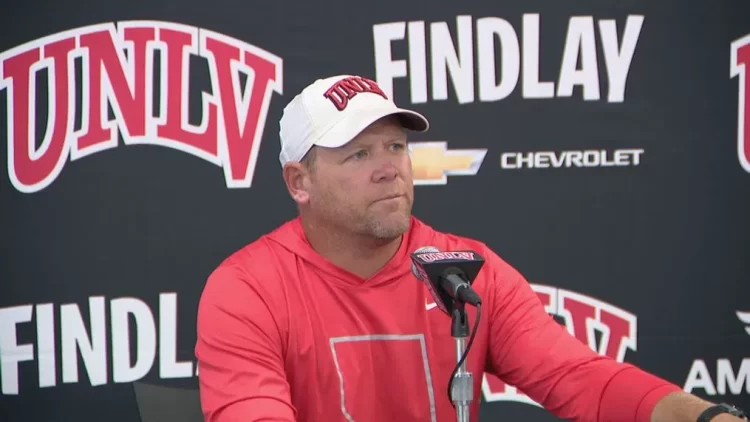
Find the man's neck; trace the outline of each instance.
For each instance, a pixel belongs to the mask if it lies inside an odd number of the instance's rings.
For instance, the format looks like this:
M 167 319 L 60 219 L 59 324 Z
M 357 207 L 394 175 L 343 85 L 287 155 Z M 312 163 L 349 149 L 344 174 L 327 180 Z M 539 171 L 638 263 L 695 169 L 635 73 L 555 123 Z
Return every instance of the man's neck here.
M 329 226 L 302 218 L 302 227 L 309 242 L 315 251 L 327 259 L 335 265 L 364 279 L 368 279 L 386 265 L 399 249 L 403 237 L 402 235 L 392 239 L 375 239 L 371 237 L 353 235 L 349 233 L 343 233 Z

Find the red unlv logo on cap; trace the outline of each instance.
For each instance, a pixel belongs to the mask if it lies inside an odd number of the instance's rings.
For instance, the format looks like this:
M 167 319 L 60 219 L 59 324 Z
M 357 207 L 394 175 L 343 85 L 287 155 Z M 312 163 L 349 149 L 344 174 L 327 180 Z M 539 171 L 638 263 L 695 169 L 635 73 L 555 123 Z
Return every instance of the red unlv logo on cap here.
M 324 93 L 324 97 L 330 101 L 340 111 L 345 110 L 350 99 L 361 93 L 371 93 L 379 95 L 387 100 L 387 96 L 374 81 L 360 76 L 353 76 L 339 80 Z

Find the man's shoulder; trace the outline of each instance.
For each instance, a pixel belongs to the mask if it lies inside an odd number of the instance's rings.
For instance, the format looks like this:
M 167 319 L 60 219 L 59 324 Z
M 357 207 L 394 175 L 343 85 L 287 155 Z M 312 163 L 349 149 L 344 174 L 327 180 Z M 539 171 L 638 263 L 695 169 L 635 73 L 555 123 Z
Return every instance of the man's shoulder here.
M 286 222 L 235 250 L 225 257 L 217 266 L 215 271 L 231 268 L 253 278 L 264 279 L 276 273 L 279 265 L 284 265 L 284 261 L 290 258 L 293 254 L 286 249 L 281 240 L 294 238 L 294 229 L 295 219 Z
M 415 228 L 418 235 L 416 237 L 432 241 L 423 246 L 432 246 L 441 251 L 473 251 L 482 257 L 485 261 L 485 265 L 491 266 L 496 270 L 501 271 L 514 270 L 513 267 L 485 242 L 481 239 L 448 231 L 441 231 L 434 228 L 423 221 L 415 218 Z
M 421 220 L 414 218 L 414 225 L 415 233 L 413 241 L 418 243 L 421 241 L 431 242 L 431 244 L 424 246 L 432 246 L 442 251 L 447 251 L 465 249 L 470 249 L 480 253 L 491 250 L 485 242 L 479 239 L 447 231 L 442 231 L 434 228 Z
M 240 314 L 244 318 L 268 322 L 270 317 L 282 328 L 288 323 L 285 304 L 287 300 L 285 288 L 280 281 L 279 270 L 285 263 L 286 256 L 270 238 L 273 233 L 285 227 L 283 223 L 280 227 L 249 242 L 235 250 L 226 254 L 224 258 L 214 265 L 205 282 L 199 305 L 199 317 L 205 327 L 214 327 L 217 321 L 228 321 Z M 205 333 L 209 328 L 198 328 Z

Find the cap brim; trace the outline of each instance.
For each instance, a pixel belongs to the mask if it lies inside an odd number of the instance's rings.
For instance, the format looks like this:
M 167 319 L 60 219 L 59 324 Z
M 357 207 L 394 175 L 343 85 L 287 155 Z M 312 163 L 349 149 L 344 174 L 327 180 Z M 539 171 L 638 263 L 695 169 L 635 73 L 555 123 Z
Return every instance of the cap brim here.
M 341 120 L 335 124 L 319 139 L 313 144 L 320 146 L 330 148 L 337 148 L 345 145 L 374 122 L 384 117 L 393 115 L 398 117 L 401 124 L 405 129 L 417 132 L 426 132 L 429 128 L 429 123 L 427 119 L 419 113 L 410 110 L 398 108 L 385 108 L 383 109 L 375 109 L 359 112 Z

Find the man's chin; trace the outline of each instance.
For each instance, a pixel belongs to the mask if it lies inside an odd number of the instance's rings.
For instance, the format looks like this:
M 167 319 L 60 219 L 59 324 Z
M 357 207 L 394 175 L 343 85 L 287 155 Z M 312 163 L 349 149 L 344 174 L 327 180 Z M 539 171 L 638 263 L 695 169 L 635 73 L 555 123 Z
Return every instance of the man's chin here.
M 388 221 L 381 220 L 378 224 L 374 224 L 371 228 L 371 232 L 373 236 L 379 239 L 392 239 L 402 235 L 409 229 L 410 219 L 408 215 L 403 217 L 403 215 L 396 218 L 387 219 Z

